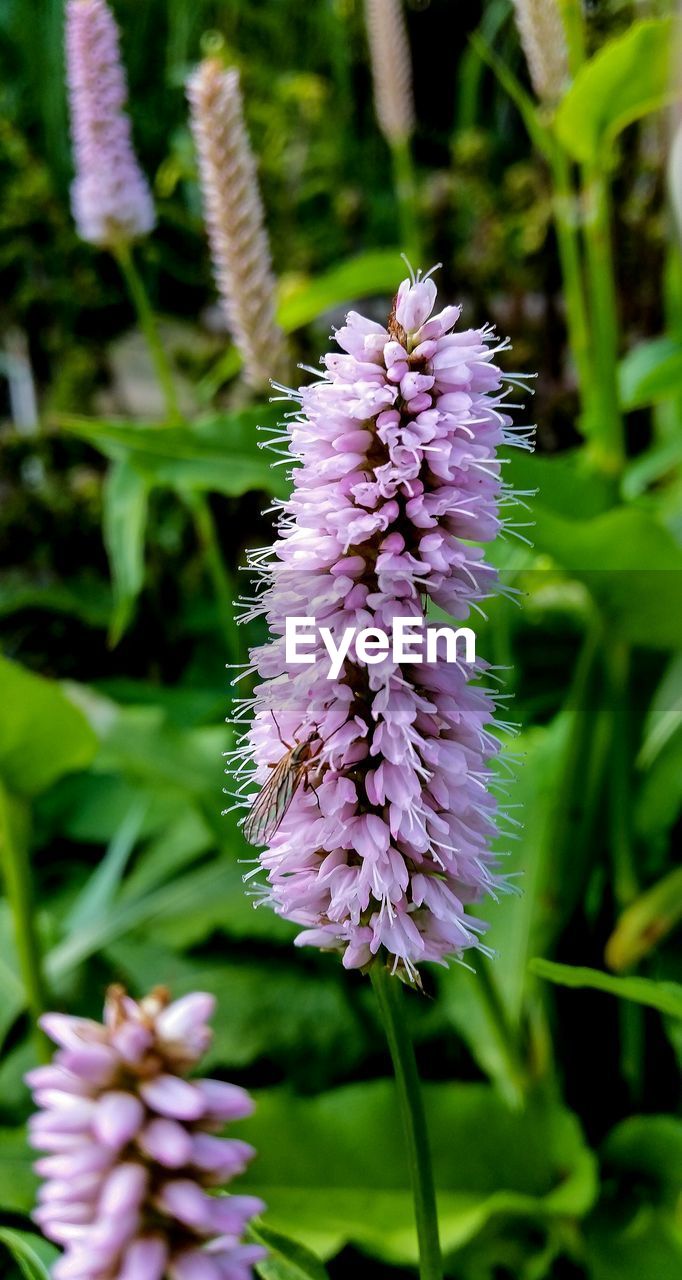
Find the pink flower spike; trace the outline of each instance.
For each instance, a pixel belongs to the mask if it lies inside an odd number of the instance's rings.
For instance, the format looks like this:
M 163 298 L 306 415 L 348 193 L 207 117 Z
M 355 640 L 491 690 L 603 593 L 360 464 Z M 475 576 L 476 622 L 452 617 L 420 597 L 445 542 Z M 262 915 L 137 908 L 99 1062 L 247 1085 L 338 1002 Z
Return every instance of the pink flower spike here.
M 195 1063 L 211 1032 L 206 1021 L 215 1003 L 208 993 L 196 993 L 173 1003 L 164 987 L 137 1002 L 116 985 L 107 992 L 103 1024 L 49 1014 L 45 1021 L 60 1046 L 51 1065 L 33 1070 L 29 1078 L 39 1110 L 30 1121 L 31 1140 L 38 1148 L 52 1153 L 36 1161 L 35 1170 L 45 1180 L 39 1191 L 35 1219 L 47 1237 L 65 1250 L 54 1266 L 54 1280 L 169 1280 L 177 1266 L 217 1268 L 218 1280 L 231 1276 L 252 1280 L 248 1255 L 241 1252 L 239 1236 L 262 1203 L 247 1197 L 217 1197 L 207 1192 L 230 1181 L 254 1154 L 246 1142 L 217 1136 L 226 1119 L 249 1114 L 253 1105 L 245 1090 L 222 1081 L 184 1079 L 184 1072 Z M 217 1251 L 210 1258 L 207 1250 L 215 1243 Z

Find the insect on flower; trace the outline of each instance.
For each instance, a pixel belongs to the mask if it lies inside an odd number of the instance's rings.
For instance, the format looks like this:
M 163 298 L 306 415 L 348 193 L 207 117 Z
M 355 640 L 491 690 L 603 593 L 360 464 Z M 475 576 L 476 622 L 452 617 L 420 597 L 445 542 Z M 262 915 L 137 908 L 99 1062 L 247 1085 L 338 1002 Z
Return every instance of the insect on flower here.
M 315 728 L 304 741 L 290 745 L 280 738 L 287 751 L 276 763 L 270 765 L 272 773 L 256 797 L 243 822 L 243 834 L 249 843 L 256 846 L 267 844 L 276 832 L 285 816 L 301 783 L 308 786 L 308 772 L 314 763 L 319 751 L 312 752 L 312 744 L 319 735 Z

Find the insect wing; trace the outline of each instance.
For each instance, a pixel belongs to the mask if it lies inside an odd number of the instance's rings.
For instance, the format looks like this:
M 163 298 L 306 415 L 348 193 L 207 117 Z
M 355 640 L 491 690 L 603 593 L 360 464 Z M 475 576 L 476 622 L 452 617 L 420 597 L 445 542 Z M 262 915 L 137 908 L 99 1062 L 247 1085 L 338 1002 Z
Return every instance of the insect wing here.
M 276 765 L 248 812 L 243 825 L 243 831 L 245 838 L 249 843 L 257 846 L 267 844 L 278 828 L 288 809 L 302 775 L 302 769 L 291 762 L 291 753 L 287 753 Z

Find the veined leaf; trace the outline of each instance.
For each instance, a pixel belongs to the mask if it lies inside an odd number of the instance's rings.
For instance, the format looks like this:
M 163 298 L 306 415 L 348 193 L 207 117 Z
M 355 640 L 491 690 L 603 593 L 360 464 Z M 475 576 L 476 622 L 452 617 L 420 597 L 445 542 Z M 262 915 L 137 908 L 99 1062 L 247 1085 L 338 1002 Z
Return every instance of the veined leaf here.
M 0 656 L 0 774 L 10 791 L 20 796 L 33 796 L 45 790 L 60 776 L 83 768 L 90 763 L 97 749 L 97 738 L 83 714 L 58 683 L 32 673 L 15 663 Z
M 248 1235 L 253 1242 L 267 1247 L 269 1256 L 255 1266 L 256 1273 L 264 1280 L 327 1280 L 327 1271 L 322 1263 L 312 1251 L 286 1236 L 269 1228 L 259 1220 L 249 1226 Z
M 0 1226 L 0 1244 L 4 1245 L 16 1261 L 22 1276 L 27 1280 L 50 1280 L 51 1267 L 59 1256 L 58 1250 L 41 1237 L 31 1233 Z

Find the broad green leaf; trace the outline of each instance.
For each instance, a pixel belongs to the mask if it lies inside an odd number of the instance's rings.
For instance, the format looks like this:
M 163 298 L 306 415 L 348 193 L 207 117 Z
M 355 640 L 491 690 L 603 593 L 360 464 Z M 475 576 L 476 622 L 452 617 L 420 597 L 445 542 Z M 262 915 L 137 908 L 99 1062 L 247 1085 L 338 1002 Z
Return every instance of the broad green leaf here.
M 87 441 L 113 460 L 126 459 L 149 485 L 185 490 L 214 491 L 230 496 L 238 496 L 251 490 L 280 493 L 287 490 L 281 467 L 272 468 L 273 455 L 263 447 L 268 437 L 257 429 L 272 426 L 281 420 L 283 409 L 280 404 L 264 404 L 200 419 L 181 427 L 71 417 L 59 419 L 61 427 Z
M 605 512 L 613 503 L 613 493 L 609 481 L 590 466 L 582 449 L 563 452 L 555 456 L 529 453 L 518 449 L 512 449 L 506 454 L 505 477 L 518 491 L 538 491 L 524 498 L 530 507 L 529 519 L 533 519 L 538 506 L 574 520 L 592 518 Z M 529 536 L 534 540 L 532 528 Z
M 682 340 L 671 335 L 664 335 L 636 345 L 622 360 L 619 367 L 619 388 L 622 407 L 627 410 L 645 407 L 682 393 Z
M 17 1128 L 0 1128 L 0 1209 L 5 1213 L 9 1212 L 28 1213 L 33 1207 L 37 1182 L 32 1167 L 35 1156 L 29 1147 L 25 1127 Z
M 631 643 L 655 649 L 677 648 L 682 642 L 682 552 L 668 531 L 647 514 L 637 509 L 618 508 L 590 519 L 569 520 L 545 508 L 539 502 L 533 504 L 534 526 L 533 539 L 536 550 L 546 552 L 560 565 L 586 584 L 598 604 L 608 628 Z
M 258 1156 L 240 1182 L 262 1196 L 269 1207 L 264 1221 L 273 1229 L 295 1237 L 321 1257 L 329 1258 L 349 1242 L 394 1265 L 416 1265 L 417 1253 L 412 1204 L 398 1101 L 392 1083 L 380 1081 L 346 1087 L 312 1098 L 300 1098 L 283 1089 L 258 1094 L 256 1114 L 233 1130 L 256 1146 Z M 523 1112 L 512 1112 L 487 1085 L 430 1085 L 424 1089 L 438 1194 L 441 1237 L 445 1254 L 451 1255 L 494 1221 L 512 1221 L 518 1218 L 545 1222 L 565 1216 L 579 1218 L 589 1210 L 595 1196 L 594 1159 L 586 1148 L 575 1117 L 555 1104 L 535 1102 Z
M 144 582 L 144 551 L 148 504 L 149 483 L 125 457 L 112 463 L 104 485 L 102 519 L 103 534 L 111 571 L 114 596 L 114 606 L 110 629 L 110 643 L 117 644 L 131 619 L 135 602 Z
M 649 843 L 660 843 L 661 838 L 672 828 L 682 807 L 682 731 L 678 729 L 669 739 L 646 772 L 636 798 L 635 823 L 638 834 Z
M 82 713 L 58 683 L 33 674 L 15 663 L 0 657 L 0 774 L 10 791 L 23 796 L 33 796 L 45 790 L 61 775 L 86 767 L 94 756 L 97 745 L 96 736 Z
M 673 72 L 672 61 L 677 41 L 677 25 L 673 19 L 665 18 L 633 22 L 625 33 L 609 41 L 580 69 L 558 108 L 555 121 L 555 131 L 560 142 L 575 160 L 591 166 L 612 162 L 613 145 L 619 133 L 634 121 L 649 113 L 660 109 L 680 96 L 681 91 Z
M 306 1247 L 286 1236 L 269 1228 L 259 1219 L 248 1228 L 248 1236 L 251 1241 L 267 1248 L 268 1257 L 254 1267 L 256 1272 L 263 1280 L 327 1280 L 327 1271 L 321 1261 Z
M 3 573 L 0 589 L 0 617 L 8 617 L 25 610 L 36 610 L 75 617 L 89 626 L 103 628 L 107 626 L 111 615 L 111 595 L 108 585 L 94 576 L 71 576 L 69 582 L 41 581 L 24 572 Z
M 4 1245 L 15 1260 L 23 1277 L 27 1280 L 49 1280 L 51 1268 L 59 1256 L 58 1250 L 41 1237 L 31 1233 L 0 1226 L 0 1244 Z
M 619 972 L 636 965 L 658 945 L 676 926 L 682 919 L 682 868 L 678 867 L 638 897 L 623 913 L 608 941 L 605 951 L 605 959 L 610 968 Z
M 15 1020 L 24 1008 L 24 996 L 23 985 L 19 975 L 11 913 L 8 903 L 0 898 L 0 1047 Z M 0 805 L 3 799 L 0 795 Z
M 682 1232 L 679 1216 L 680 1171 L 682 1167 L 682 1123 L 679 1118 L 666 1115 L 645 1115 L 630 1117 L 609 1134 L 600 1154 L 603 1167 L 604 1191 L 599 1206 L 586 1224 L 587 1261 L 590 1280 L 677 1280 L 682 1272 Z
M 583 966 L 573 966 L 536 958 L 531 961 L 529 967 L 535 975 L 560 985 L 575 988 L 591 988 L 656 1009 L 665 1014 L 682 1019 L 682 984 L 656 981 L 636 976 L 628 977 L 618 977 Z

